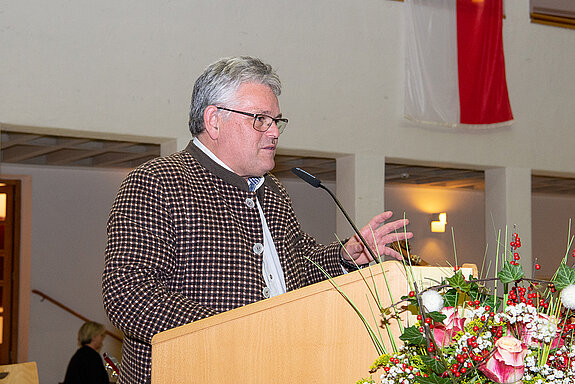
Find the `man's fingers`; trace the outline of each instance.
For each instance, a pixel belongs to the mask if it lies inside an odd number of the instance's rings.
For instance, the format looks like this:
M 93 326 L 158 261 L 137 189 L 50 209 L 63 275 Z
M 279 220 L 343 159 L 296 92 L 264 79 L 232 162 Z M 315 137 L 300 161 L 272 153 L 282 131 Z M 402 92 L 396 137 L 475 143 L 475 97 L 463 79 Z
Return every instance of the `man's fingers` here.
M 401 261 L 403 260 L 403 256 L 398 252 L 390 248 L 386 247 L 385 246 L 384 253 L 385 255 L 393 257 L 398 260 Z
M 395 231 L 402 230 L 409 224 L 409 220 L 407 219 L 400 219 L 389 223 L 387 223 L 378 228 L 378 231 L 386 231 L 386 233 L 389 233 Z
M 413 237 L 413 233 L 409 232 L 398 232 L 396 233 L 390 233 L 386 235 L 379 237 L 378 242 L 378 243 L 385 244 L 389 244 L 398 241 L 403 241 L 407 239 L 409 239 Z
M 386 211 L 382 213 L 377 215 L 371 219 L 366 227 L 369 228 L 371 227 L 373 230 L 377 229 L 380 225 L 390 218 L 394 214 L 390 211 Z

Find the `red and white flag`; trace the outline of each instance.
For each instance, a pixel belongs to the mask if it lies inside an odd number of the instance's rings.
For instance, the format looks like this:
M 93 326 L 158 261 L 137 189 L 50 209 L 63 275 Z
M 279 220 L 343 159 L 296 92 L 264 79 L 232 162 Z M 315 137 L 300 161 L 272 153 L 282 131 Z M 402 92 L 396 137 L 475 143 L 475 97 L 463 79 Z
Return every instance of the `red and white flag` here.
M 450 126 L 467 126 L 488 127 L 510 125 L 513 121 L 506 82 L 502 35 L 503 8 L 502 0 L 405 0 L 406 12 L 406 64 L 405 117 L 418 122 Z

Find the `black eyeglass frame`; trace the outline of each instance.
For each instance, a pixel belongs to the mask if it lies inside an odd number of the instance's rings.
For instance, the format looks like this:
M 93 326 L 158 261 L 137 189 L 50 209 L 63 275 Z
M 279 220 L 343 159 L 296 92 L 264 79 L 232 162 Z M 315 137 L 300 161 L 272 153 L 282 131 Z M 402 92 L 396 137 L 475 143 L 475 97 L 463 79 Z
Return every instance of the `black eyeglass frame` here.
M 254 118 L 253 125 L 252 124 L 253 129 L 259 132 L 264 132 L 268 131 L 272 124 L 275 123 L 278 128 L 279 134 L 280 134 L 284 131 L 286 126 L 288 123 L 288 118 L 275 118 L 265 114 L 257 113 L 252 113 L 236 110 L 231 109 L 219 106 L 216 106 L 217 109 L 240 114 Z M 271 119 L 271 121 L 264 130 L 259 129 L 254 126 L 259 116 Z M 262 128 L 266 125 L 262 123 Z

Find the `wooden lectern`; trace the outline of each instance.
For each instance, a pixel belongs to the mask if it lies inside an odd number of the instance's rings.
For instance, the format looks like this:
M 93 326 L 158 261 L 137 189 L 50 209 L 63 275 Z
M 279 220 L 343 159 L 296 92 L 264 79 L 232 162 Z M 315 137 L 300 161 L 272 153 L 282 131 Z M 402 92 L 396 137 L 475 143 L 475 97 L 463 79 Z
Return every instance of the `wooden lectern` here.
M 375 347 L 358 315 L 328 280 L 304 288 L 258 302 L 157 334 L 152 341 L 152 384 L 259 383 L 354 383 L 361 378 L 369 376 L 369 368 L 378 356 Z M 389 261 L 333 279 L 343 292 L 353 301 L 376 331 L 382 334 L 389 351 L 391 345 L 385 329 L 381 327 L 382 319 L 366 285 L 375 286 L 383 306 L 387 307 L 392 303 L 390 293 L 395 303 L 408 292 L 406 273 L 402 265 L 395 261 Z M 414 267 L 414 277 L 426 286 L 438 284 L 442 276 L 452 274 L 450 268 L 426 267 Z M 390 327 L 397 342 L 400 334 L 397 321 L 392 321 Z M 403 311 L 401 315 L 404 323 L 408 321 L 408 312 Z

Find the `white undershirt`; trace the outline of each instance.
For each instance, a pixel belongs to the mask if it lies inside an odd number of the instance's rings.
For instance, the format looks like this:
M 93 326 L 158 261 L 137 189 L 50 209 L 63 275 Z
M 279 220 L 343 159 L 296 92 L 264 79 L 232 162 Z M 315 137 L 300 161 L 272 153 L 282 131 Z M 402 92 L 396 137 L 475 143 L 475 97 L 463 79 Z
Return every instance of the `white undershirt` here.
M 263 293 L 264 297 L 272 297 L 286 292 L 286 287 L 284 275 L 274 242 L 266 222 L 263 210 L 257 198 L 255 198 L 261 220 L 263 231 L 263 253 L 262 272 L 264 280 L 267 286 Z M 195 136 L 193 143 L 214 161 L 226 169 L 235 173 L 232 169 L 225 164 Z M 256 191 L 264 182 L 263 176 L 255 188 Z M 254 243 L 254 250 L 256 245 Z

